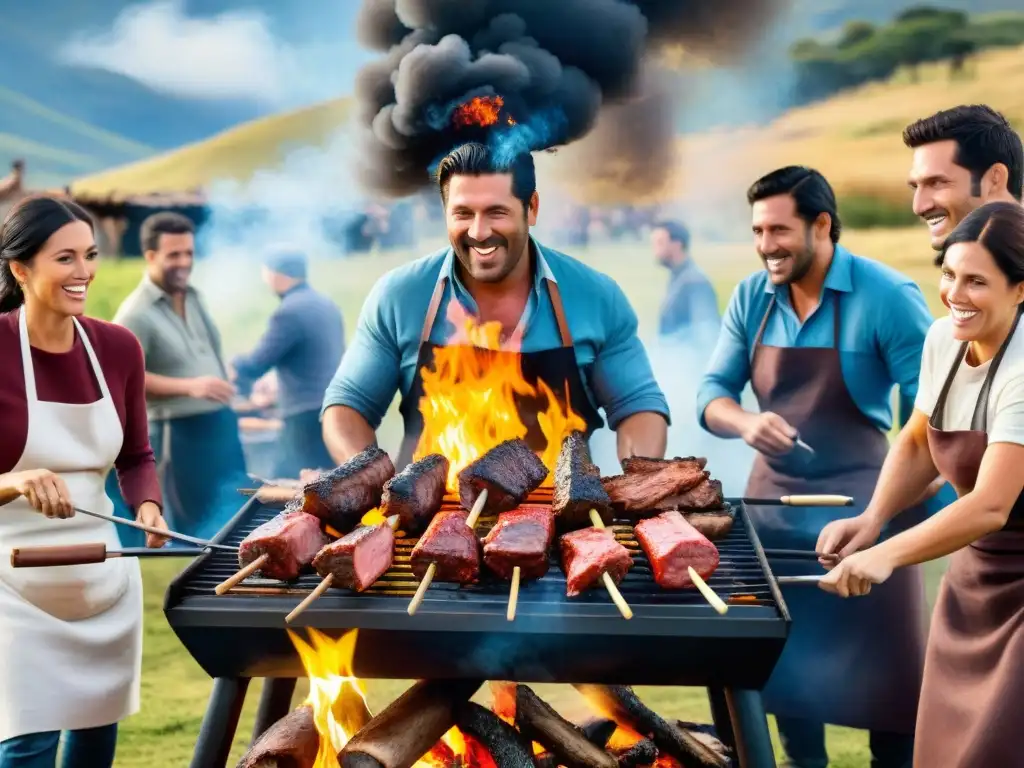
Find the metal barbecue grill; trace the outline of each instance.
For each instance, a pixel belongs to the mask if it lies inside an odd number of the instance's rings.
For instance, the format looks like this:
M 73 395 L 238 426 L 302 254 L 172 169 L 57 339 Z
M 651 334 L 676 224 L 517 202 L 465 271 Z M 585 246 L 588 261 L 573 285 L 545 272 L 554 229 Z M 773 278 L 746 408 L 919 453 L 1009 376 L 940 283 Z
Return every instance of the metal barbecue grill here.
M 287 713 L 296 679 L 306 674 L 285 628 L 309 626 L 336 637 L 349 630 L 359 629 L 352 673 L 361 678 L 424 679 L 479 678 L 534 683 L 583 683 L 707 687 L 719 736 L 735 749 L 741 768 L 775 766 L 766 720 L 757 690 L 765 685 L 782 651 L 791 618 L 742 504 L 734 505 L 735 522 L 728 536 L 717 542 L 721 565 L 706 582 L 731 608 L 719 616 L 696 589 L 671 591 L 658 587 L 629 522 L 616 520 L 611 527 L 617 539 L 633 553 L 634 566 L 618 587 L 634 613 L 632 620 L 623 619 L 606 591 L 599 586 L 573 599 L 565 597 L 566 583 L 555 545 L 550 570 L 542 579 L 522 582 L 515 621 L 505 618 L 511 585 L 482 568 L 481 581 L 473 586 L 433 582 L 415 616 L 406 612 L 418 585 L 408 561 L 416 539 L 397 537 L 393 567 L 363 594 L 331 588 L 288 626 L 284 617 L 321 582 L 312 569 L 290 583 L 251 577 L 220 597 L 213 589 L 240 568 L 233 553 L 211 551 L 197 558 L 170 584 L 165 601 L 165 615 L 181 641 L 215 683 L 191 768 L 224 767 L 250 678 L 267 678 L 253 737 Z M 278 514 L 283 506 L 263 504 L 253 496 L 213 541 L 236 545 L 255 528 Z M 497 518 L 484 515 L 475 527 L 481 538 Z

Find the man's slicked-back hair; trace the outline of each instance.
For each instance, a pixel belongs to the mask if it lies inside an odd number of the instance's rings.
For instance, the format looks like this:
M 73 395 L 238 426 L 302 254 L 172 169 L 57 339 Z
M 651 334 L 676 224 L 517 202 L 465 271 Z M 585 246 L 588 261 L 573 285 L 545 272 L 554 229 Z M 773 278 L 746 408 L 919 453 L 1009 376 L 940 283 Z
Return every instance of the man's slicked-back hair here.
M 833 243 L 839 243 L 842 227 L 833 188 L 821 173 L 814 169 L 802 166 L 788 166 L 773 171 L 754 182 L 747 191 L 747 198 L 750 205 L 765 199 L 782 195 L 790 195 L 794 200 L 798 214 L 809 226 L 823 213 L 827 213 L 831 219 L 830 238 Z
M 456 148 L 441 160 L 435 172 L 443 203 L 447 204 L 448 191 L 452 177 L 458 175 L 478 176 L 497 174 L 510 174 L 512 178 L 512 191 L 514 196 L 521 201 L 526 210 L 536 189 L 536 174 L 533 156 L 529 152 L 497 154 L 483 143 L 467 143 Z
M 174 235 L 195 233 L 195 226 L 191 219 L 181 214 L 169 211 L 163 211 L 150 216 L 143 221 L 140 230 L 140 239 L 143 252 L 159 250 L 159 237 L 165 234 Z
M 907 147 L 913 149 L 930 144 L 950 140 L 956 142 L 957 150 L 954 162 L 969 171 L 972 179 L 972 195 L 979 196 L 981 177 L 994 165 L 1001 162 L 1008 170 L 1007 189 L 1018 202 L 1024 192 L 1024 149 L 1021 138 L 1003 115 L 986 105 L 960 105 L 934 114 L 908 125 L 903 131 L 903 141 Z

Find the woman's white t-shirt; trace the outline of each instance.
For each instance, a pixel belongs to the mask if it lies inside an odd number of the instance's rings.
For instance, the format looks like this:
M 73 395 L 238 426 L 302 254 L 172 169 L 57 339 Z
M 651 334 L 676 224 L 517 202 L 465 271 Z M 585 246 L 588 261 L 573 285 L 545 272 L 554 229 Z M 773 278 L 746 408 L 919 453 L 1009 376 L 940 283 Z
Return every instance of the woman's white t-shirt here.
M 1004 442 L 1024 445 L 1024 320 L 1022 320 L 1010 341 L 991 386 L 987 417 L 989 443 Z M 949 372 L 958 355 L 962 343 L 953 337 L 951 319 L 947 316 L 935 321 L 928 332 L 923 351 L 921 371 L 915 407 L 930 417 Z M 971 367 L 965 359 L 961 362 L 947 396 L 942 423 L 943 430 L 969 430 L 980 391 L 991 367 L 991 360 L 979 366 Z

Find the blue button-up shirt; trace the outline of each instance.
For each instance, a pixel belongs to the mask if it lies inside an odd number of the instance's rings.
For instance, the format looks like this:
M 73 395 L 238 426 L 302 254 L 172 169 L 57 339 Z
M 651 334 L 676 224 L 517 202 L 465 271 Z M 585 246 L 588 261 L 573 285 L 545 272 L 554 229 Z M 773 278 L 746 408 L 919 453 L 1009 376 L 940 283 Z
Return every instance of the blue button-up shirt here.
M 706 335 L 714 335 L 719 330 L 720 316 L 716 292 L 708 276 L 688 257 L 683 263 L 672 270 L 671 277 L 665 297 L 661 306 L 659 320 L 659 334 L 664 336 L 679 333 L 695 332 L 702 338 Z
M 611 278 L 566 255 L 532 242 L 537 256 L 533 285 L 521 323 L 523 333 L 520 351 L 527 353 L 561 347 L 560 333 L 544 281 L 546 277 L 557 281 L 584 387 L 592 405 L 603 410 L 610 428 L 614 429 L 629 415 L 650 410 L 669 418 L 668 404 L 654 377 L 646 352 L 637 334 L 637 317 L 623 292 Z M 344 404 L 360 413 L 375 430 L 379 426 L 398 390 L 403 397 L 410 391 L 416 372 L 420 338 L 432 294 L 440 277 L 449 278 L 429 339 L 434 345 L 444 345 L 455 330 L 446 319 L 447 306 L 454 298 L 470 315 L 479 315 L 476 303 L 458 277 L 453 250 L 448 248 L 394 269 L 382 277 L 371 290 L 362 308 L 355 335 L 325 395 L 323 408 Z
M 893 424 L 892 391 L 895 384 L 900 388 L 902 422 L 909 418 L 916 395 L 923 345 L 932 318 L 920 289 L 912 280 L 883 264 L 856 256 L 837 244 L 818 307 L 801 324 L 790 302 L 788 289 L 776 292 L 764 270 L 747 277 L 735 290 L 728 305 L 717 344 L 697 396 L 697 412 L 701 425 L 707 430 L 704 414 L 709 402 L 724 397 L 738 401 L 751 375 L 750 361 L 756 334 L 773 295 L 777 303 L 766 325 L 762 344 L 784 347 L 833 347 L 834 301 L 840 300 L 840 358 L 843 377 L 854 403 L 881 431 L 889 431 Z

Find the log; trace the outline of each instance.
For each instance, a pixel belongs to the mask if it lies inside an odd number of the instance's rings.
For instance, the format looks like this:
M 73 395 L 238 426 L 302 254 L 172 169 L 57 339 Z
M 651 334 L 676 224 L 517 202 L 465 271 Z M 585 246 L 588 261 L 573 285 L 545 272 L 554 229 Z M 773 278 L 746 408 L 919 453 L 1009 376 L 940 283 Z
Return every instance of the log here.
M 637 768 L 654 765 L 659 755 L 659 751 L 652 741 L 645 739 L 638 742 L 617 756 L 619 768 Z
M 456 706 L 455 711 L 456 719 L 455 723 L 460 731 L 476 739 L 490 755 L 497 768 L 534 768 L 532 744 L 525 739 L 517 730 L 489 710 L 473 702 L 465 702 Z
M 567 768 L 618 768 L 617 761 L 606 751 L 590 742 L 579 727 L 563 718 L 525 685 L 518 685 L 516 691 L 516 725 L 523 736 L 542 745 L 557 758 L 559 763 Z
M 603 718 L 599 718 L 588 721 L 581 726 L 581 729 L 588 740 L 597 746 L 603 748 L 606 746 L 618 727 L 614 720 Z
M 455 708 L 469 700 L 483 684 L 484 680 L 419 681 L 375 717 L 347 743 L 338 757 L 342 768 L 410 768 L 440 740 L 455 723 Z
M 250 748 L 237 764 L 236 768 L 312 768 L 316 762 L 319 750 L 320 738 L 315 726 L 312 706 L 306 705 L 293 711 L 269 727 Z
M 687 732 L 668 722 L 646 707 L 635 694 L 631 687 L 584 684 L 575 684 L 576 688 L 599 714 L 610 718 L 652 741 L 661 753 L 671 756 L 680 762 L 683 768 L 728 768 L 729 763 L 705 744 Z

